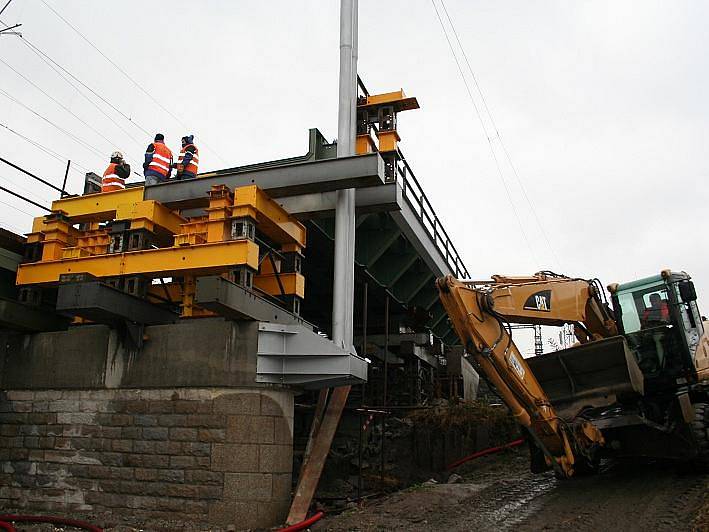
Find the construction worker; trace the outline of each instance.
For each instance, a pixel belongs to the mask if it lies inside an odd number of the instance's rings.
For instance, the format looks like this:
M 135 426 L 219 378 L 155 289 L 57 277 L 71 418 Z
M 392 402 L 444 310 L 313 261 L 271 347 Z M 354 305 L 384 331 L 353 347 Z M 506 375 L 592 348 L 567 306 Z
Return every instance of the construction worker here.
M 110 163 L 105 171 L 103 175 L 101 187 L 101 192 L 110 192 L 125 189 L 125 181 L 130 175 L 130 165 L 124 161 L 123 156 L 120 152 L 116 151 L 111 154 Z
M 176 176 L 176 180 L 187 179 L 191 179 L 196 177 L 198 169 L 199 157 L 199 151 L 193 142 L 194 137 L 192 134 L 181 138 L 182 146 L 178 159 Z
M 145 161 L 143 165 L 146 186 L 164 182 L 168 180 L 173 166 L 173 158 L 171 150 L 164 144 L 164 135 L 160 133 L 155 135 L 154 142 L 148 145 L 145 155 Z

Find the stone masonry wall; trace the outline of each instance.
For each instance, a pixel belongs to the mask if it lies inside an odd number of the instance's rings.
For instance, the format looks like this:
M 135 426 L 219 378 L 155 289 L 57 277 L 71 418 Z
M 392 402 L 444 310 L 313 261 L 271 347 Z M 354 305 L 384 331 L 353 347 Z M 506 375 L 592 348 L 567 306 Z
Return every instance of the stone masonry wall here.
M 280 389 L 226 389 L 6 391 L 0 393 L 0 507 L 4 509 L 87 517 L 104 526 L 128 524 L 147 529 L 212 529 L 269 527 L 283 523 L 290 503 L 292 459 L 293 393 Z

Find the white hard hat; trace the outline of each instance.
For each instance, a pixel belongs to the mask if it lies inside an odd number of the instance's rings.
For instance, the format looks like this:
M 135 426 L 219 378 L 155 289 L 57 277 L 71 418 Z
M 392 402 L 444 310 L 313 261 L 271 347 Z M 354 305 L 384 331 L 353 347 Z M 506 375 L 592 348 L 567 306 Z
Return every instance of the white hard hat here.
M 121 152 L 117 151 L 114 151 L 111 155 L 111 159 L 118 159 L 123 160 L 123 156 Z

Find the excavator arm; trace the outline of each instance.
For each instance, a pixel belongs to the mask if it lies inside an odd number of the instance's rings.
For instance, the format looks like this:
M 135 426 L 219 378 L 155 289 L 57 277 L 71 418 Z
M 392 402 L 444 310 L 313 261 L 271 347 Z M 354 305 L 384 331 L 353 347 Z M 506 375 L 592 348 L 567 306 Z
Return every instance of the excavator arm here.
M 606 306 L 598 299 L 596 283 L 541 273 L 531 277 L 510 277 L 494 276 L 491 282 L 461 282 L 450 276 L 437 280 L 441 300 L 456 331 L 466 349 L 474 358 L 479 369 L 496 388 L 518 422 L 527 429 L 534 444 L 543 454 L 547 465 L 553 467 L 558 476 L 569 477 L 584 464 L 592 460 L 593 451 L 603 443 L 603 437 L 598 429 L 586 420 L 581 419 L 568 423 L 560 418 L 537 379 L 513 342 L 508 322 L 549 325 L 578 324 L 581 332 L 577 336 L 583 342 L 617 335 L 615 323 Z

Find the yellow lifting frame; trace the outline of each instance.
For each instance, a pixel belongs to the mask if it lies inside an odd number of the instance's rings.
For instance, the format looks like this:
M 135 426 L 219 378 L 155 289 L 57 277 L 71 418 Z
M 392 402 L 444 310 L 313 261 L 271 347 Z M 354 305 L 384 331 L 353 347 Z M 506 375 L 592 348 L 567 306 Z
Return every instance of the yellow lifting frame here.
M 306 244 L 306 228 L 255 184 L 234 189 L 233 216 L 251 215 L 251 209 L 256 210 L 258 229 L 279 244 L 287 244 L 294 243 L 303 249 Z
M 155 233 L 155 226 L 163 228 L 173 234 L 178 234 L 181 230 L 181 225 L 187 223 L 187 219 L 156 201 L 152 200 L 145 200 L 132 203 L 119 204 L 116 210 L 115 219 L 120 220 L 131 220 L 131 229 L 137 229 L 144 228 Z
M 181 247 L 172 247 L 59 260 L 44 261 L 22 264 L 18 268 L 16 285 L 29 285 L 57 283 L 61 274 L 88 273 L 100 278 L 128 275 L 144 275 L 158 277 L 168 277 L 174 275 L 206 275 L 224 273 L 240 265 L 248 266 L 254 270 L 258 269 L 259 245 L 249 240 L 236 240 L 216 243 L 210 243 Z
M 110 192 L 104 192 L 66 198 L 53 201 L 51 207 L 53 212 L 62 211 L 75 223 L 92 222 L 101 222 L 115 219 L 116 211 L 119 205 L 136 203 L 143 200 L 144 192 L 144 187 L 130 187 L 122 190 Z
M 289 295 L 294 295 L 304 299 L 305 291 L 305 279 L 303 275 L 299 273 L 281 273 L 279 275 L 281 284 L 279 286 L 279 280 L 275 274 L 258 275 L 254 276 L 253 281 L 254 287 L 259 289 L 272 296 Z M 283 285 L 283 294 L 281 293 L 281 285 Z

